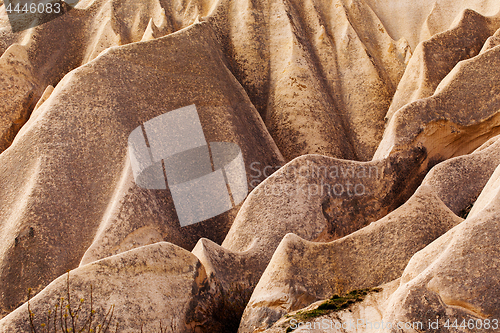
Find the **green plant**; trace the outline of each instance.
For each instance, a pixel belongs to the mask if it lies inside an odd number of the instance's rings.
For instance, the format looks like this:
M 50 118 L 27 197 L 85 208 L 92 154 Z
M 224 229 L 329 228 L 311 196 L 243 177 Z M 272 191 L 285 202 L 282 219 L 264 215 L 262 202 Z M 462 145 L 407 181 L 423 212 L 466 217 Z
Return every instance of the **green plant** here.
M 294 318 L 300 321 L 305 321 L 333 312 L 339 311 L 347 308 L 356 303 L 363 301 L 366 296 L 370 293 L 379 292 L 383 289 L 377 288 L 370 288 L 368 289 L 354 290 L 342 296 L 336 294 L 326 300 L 315 308 L 310 310 L 304 311 L 298 311 L 293 315 L 285 315 L 286 318 Z M 285 332 L 288 333 L 295 329 L 290 326 L 288 326 Z M 288 319 L 287 324 L 290 322 Z

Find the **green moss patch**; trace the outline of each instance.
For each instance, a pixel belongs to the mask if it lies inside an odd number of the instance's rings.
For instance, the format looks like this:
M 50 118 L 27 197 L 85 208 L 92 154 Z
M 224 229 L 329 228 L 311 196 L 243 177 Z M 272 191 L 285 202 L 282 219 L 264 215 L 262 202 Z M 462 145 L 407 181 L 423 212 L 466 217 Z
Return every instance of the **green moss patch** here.
M 367 288 L 369 289 L 354 290 L 343 296 L 334 295 L 330 298 L 326 300 L 314 309 L 309 310 L 305 311 L 298 311 L 293 315 L 286 315 L 286 317 L 291 319 L 295 319 L 302 322 L 310 320 L 314 318 L 322 316 L 332 312 L 336 312 L 348 308 L 352 305 L 359 302 L 363 301 L 366 296 L 370 293 L 379 292 L 383 289 L 379 288 Z M 285 332 L 292 332 L 294 329 L 290 326 L 288 326 Z M 289 322 L 287 320 L 287 325 Z

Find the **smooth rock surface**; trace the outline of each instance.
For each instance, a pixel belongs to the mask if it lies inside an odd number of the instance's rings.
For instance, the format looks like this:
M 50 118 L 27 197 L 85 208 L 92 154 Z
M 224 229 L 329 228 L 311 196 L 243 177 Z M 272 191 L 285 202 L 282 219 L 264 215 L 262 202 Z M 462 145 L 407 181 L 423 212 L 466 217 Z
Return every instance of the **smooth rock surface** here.
M 480 318 L 498 316 L 496 220 L 497 174 L 492 174 L 499 163 L 500 105 L 500 2 L 496 0 L 222 0 L 176 1 L 82 0 L 64 15 L 27 30 L 12 32 L 4 0 L 0 0 L 0 314 L 3 331 L 28 331 L 27 288 L 32 288 L 34 310 L 47 311 L 48 300 L 64 291 L 64 272 L 73 270 L 76 296 L 86 297 L 90 282 L 100 282 L 94 294 L 112 297 L 118 317 L 130 331 L 138 331 L 142 322 L 148 322 L 148 331 L 158 330 L 157 318 L 176 319 L 180 328 L 170 327 L 170 331 L 203 332 L 236 332 L 243 312 L 240 331 L 265 330 L 284 314 L 353 288 L 375 287 L 388 282 L 392 287 L 355 305 L 352 317 L 348 311 L 327 318 L 339 321 L 364 316 L 371 309 L 376 320 L 425 320 L 438 314 L 442 322 L 465 315 Z M 171 190 L 147 190 L 136 186 L 127 146 L 128 135 L 149 120 L 174 109 L 195 103 L 206 142 L 230 142 L 240 147 L 251 192 L 243 203 L 218 216 L 187 227 L 180 227 Z M 172 292 L 176 299 L 174 303 L 157 296 L 157 281 L 162 293 Z M 201 283 L 192 275 L 204 276 Z
M 315 301 L 327 298 L 334 294 L 344 294 L 352 290 L 370 288 L 389 282 L 400 276 L 412 255 L 463 220 L 452 213 L 434 194 L 430 187 L 422 186 L 407 203 L 384 218 L 346 237 L 330 243 L 310 243 L 290 233 L 283 239 L 257 285 L 244 312 L 240 326 L 239 332 L 256 332 L 271 325 L 288 312 L 300 309 Z
M 388 299 L 397 288 L 399 284 L 399 279 L 377 287 L 375 291 L 369 292 L 363 300 L 352 304 L 345 309 L 339 310 L 334 310 L 326 314 L 314 316 L 312 318 L 304 319 L 299 314 L 316 310 L 319 306 L 325 302 L 324 300 L 316 302 L 306 307 L 296 311 L 291 312 L 279 320 L 269 328 L 261 332 L 268 333 L 282 333 L 284 329 L 292 328 L 294 332 L 320 333 L 327 332 L 357 333 L 375 331 L 376 327 L 380 327 L 383 320 L 383 314 L 387 306 Z

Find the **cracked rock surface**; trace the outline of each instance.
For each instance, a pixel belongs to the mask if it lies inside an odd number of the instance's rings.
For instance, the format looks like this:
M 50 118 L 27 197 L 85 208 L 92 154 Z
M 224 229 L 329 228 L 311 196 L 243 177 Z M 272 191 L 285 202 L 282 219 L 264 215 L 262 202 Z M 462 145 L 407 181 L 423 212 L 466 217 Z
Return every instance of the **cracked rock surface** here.
M 31 28 L 12 32 L 7 1 L 0 0 L 0 332 L 25 332 L 91 326 L 103 324 L 118 332 L 311 332 L 332 332 L 318 324 L 325 320 L 332 325 L 355 321 L 422 322 L 425 326 L 437 320 L 437 332 L 470 332 L 469 328 L 451 327 L 445 323 L 486 320 L 494 330 L 494 319 L 500 320 L 499 277 L 500 87 L 500 3 L 496 0 L 143 0 L 81 0 L 63 15 Z M 194 103 L 207 142 L 232 142 L 240 148 L 249 190 L 246 199 L 220 215 L 181 228 L 171 190 L 145 189 L 136 185 L 127 142 L 130 132 L 159 115 Z M 370 290 L 350 303 L 334 308 L 333 300 Z M 341 328 L 343 332 L 372 332 L 366 326 Z M 381 328 L 380 332 L 414 332 L 413 328 Z M 290 327 L 293 317 L 303 326 Z

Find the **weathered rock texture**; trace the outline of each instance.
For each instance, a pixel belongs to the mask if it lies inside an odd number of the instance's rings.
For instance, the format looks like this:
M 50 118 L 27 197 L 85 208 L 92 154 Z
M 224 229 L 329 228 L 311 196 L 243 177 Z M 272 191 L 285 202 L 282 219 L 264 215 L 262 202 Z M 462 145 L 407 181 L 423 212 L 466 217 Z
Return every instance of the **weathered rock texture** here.
M 203 304 L 210 301 L 209 297 L 200 298 L 209 294 L 210 289 L 205 271 L 198 259 L 188 251 L 169 243 L 161 242 L 129 251 L 94 262 L 71 271 L 55 280 L 29 302 L 30 309 L 33 313 L 32 324 L 26 320 L 28 309 L 28 302 L 2 320 L 0 330 L 7 332 L 29 332 L 31 326 L 38 330 L 47 329 L 54 329 L 54 322 L 58 327 L 64 319 L 64 314 L 68 314 L 68 327 L 82 329 L 88 324 L 95 331 L 98 325 L 108 324 L 114 332 L 118 324 L 119 332 L 136 332 L 142 329 L 148 331 L 159 330 L 161 321 L 163 327 L 175 328 L 177 332 L 186 332 L 195 331 L 197 326 L 203 326 Z M 94 318 L 86 322 L 90 315 L 91 309 L 95 311 Z M 62 307 L 62 316 L 57 310 Z M 69 304 L 68 313 L 64 312 Z M 50 310 L 52 315 L 47 317 Z M 78 321 L 75 314 L 79 314 Z
M 492 321 L 500 315 L 500 305 L 497 297 L 492 296 L 499 293 L 498 281 L 499 265 L 499 257 L 497 240 L 499 236 L 498 217 L 498 177 L 500 173 L 498 167 L 477 200 L 474 207 L 465 221 L 449 231 L 413 257 L 402 275 L 400 287 L 391 297 L 385 316 L 386 320 L 410 322 L 425 316 L 435 319 L 439 318 L 439 325 L 443 332 L 454 330 L 453 326 L 446 330 L 445 325 L 457 321 L 459 325 L 472 319 L 474 327 L 458 328 L 457 332 L 466 332 L 478 328 L 477 319 L 483 320 L 488 318 Z
M 460 214 L 475 200 L 500 161 L 499 147 L 500 141 L 495 140 L 492 144 L 473 154 L 448 160 L 434 167 L 411 198 L 405 204 L 378 221 L 345 237 L 330 243 L 315 243 L 306 241 L 292 234 L 287 235 L 280 243 L 254 291 L 243 316 L 240 328 L 240 332 L 251 332 L 271 324 L 287 312 L 297 310 L 317 300 L 323 299 L 335 294 L 343 294 L 352 290 L 370 288 L 386 283 L 400 277 L 412 256 L 463 220 L 455 214 Z M 452 191 L 460 191 L 468 194 L 459 197 Z
M 311 333 L 334 332 L 355 332 L 378 331 L 378 328 L 383 320 L 383 314 L 387 308 L 390 297 L 398 287 L 400 281 L 397 279 L 381 286 L 368 292 L 367 296 L 355 302 L 348 308 L 313 317 L 308 320 L 304 320 L 301 314 L 315 312 L 325 301 L 315 302 L 308 306 L 299 310 L 290 312 L 272 325 L 273 326 L 262 331 L 268 333 L 281 333 L 289 329 L 293 329 L 293 332 Z
M 91 284 L 100 317 L 111 301 L 122 332 L 159 329 L 161 320 L 174 332 L 213 332 L 277 330 L 286 320 L 279 317 L 337 293 L 385 285 L 384 293 L 370 296 L 340 314 L 327 314 L 338 322 L 365 316 L 370 307 L 379 311 L 374 320 L 426 322 L 439 315 L 443 333 L 446 320 L 498 317 L 498 182 L 500 147 L 500 3 L 496 0 L 224 0 L 176 1 L 82 0 L 66 14 L 36 27 L 13 33 L 4 2 L 0 0 L 0 319 L 0 332 L 29 331 L 27 291 L 31 287 L 33 298 L 30 302 L 36 326 L 66 288 L 66 272 L 70 270 L 71 299 L 87 298 Z M 196 105 L 207 142 L 233 142 L 241 148 L 251 192 L 241 205 L 208 220 L 181 229 L 170 191 L 142 189 L 135 184 L 127 148 L 129 132 L 156 116 L 190 104 Z

